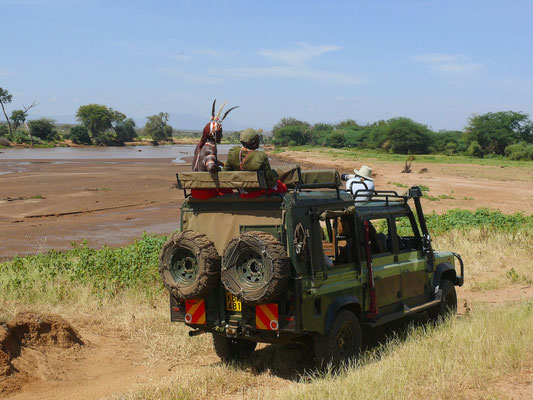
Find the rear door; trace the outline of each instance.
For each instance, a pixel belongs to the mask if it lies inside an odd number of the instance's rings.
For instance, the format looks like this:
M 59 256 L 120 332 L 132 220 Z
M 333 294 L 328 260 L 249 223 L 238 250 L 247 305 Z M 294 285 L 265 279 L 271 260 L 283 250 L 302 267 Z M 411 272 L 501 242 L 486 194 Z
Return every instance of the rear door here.
M 395 231 L 394 236 L 397 258 L 400 267 L 402 286 L 402 301 L 408 305 L 413 305 L 425 300 L 426 295 L 429 293 L 428 288 L 427 260 L 422 254 L 422 246 L 421 239 L 413 214 L 399 215 L 393 217 L 394 227 Z
M 371 249 L 377 303 L 380 315 L 385 315 L 391 312 L 397 311 L 400 304 L 402 293 L 402 286 L 400 265 L 395 259 L 394 250 L 390 239 L 393 231 L 391 219 L 387 217 L 373 218 L 371 217 L 367 219 L 369 221 Z M 366 270 L 366 262 L 364 259 L 363 264 L 363 270 Z M 364 258 L 365 252 L 363 248 L 361 252 Z

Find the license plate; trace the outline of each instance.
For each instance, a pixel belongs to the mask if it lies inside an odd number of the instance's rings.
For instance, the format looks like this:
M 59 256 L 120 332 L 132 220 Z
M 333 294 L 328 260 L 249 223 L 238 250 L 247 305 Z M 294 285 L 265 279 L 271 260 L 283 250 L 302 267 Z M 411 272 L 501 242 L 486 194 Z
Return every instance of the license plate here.
M 237 297 L 230 293 L 226 293 L 226 309 L 229 311 L 242 311 L 242 304 L 240 300 L 239 301 Z

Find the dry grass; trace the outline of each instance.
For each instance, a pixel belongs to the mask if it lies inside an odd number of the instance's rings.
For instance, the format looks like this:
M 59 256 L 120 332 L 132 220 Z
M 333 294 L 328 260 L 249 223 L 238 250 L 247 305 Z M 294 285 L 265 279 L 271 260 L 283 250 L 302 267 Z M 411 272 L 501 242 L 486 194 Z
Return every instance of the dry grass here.
M 36 311 L 61 315 L 79 329 L 122 337 L 142 352 L 144 357 L 137 362 L 171 369 L 171 375 L 149 385 L 120 394 L 113 398 L 130 399 L 289 398 L 348 398 L 352 399 L 453 398 L 483 399 L 488 398 L 507 398 L 502 381 L 522 374 L 531 377 L 533 361 L 533 306 L 531 302 L 493 307 L 474 303 L 470 315 L 452 319 L 437 327 L 418 327 L 378 348 L 374 348 L 365 354 L 359 365 L 350 367 L 340 374 L 310 374 L 311 366 L 303 353 L 293 349 L 268 347 L 255 352 L 254 358 L 244 365 L 227 366 L 220 363 L 212 348 L 211 335 L 188 336 L 189 329 L 182 324 L 170 324 L 168 317 L 168 299 L 165 295 L 148 298 L 131 288 L 113 297 L 96 297 L 87 286 L 64 282 L 50 283 L 52 296 L 48 298 L 45 289 L 42 297 L 29 306 L 24 300 L 0 300 L 0 321 L 8 319 L 20 311 Z M 452 249 L 462 254 L 465 261 L 466 290 L 486 290 L 492 287 L 502 287 L 533 280 L 531 257 L 533 238 L 525 232 L 514 233 L 493 232 L 489 235 L 484 230 L 449 231 L 435 238 L 435 248 Z M 62 301 L 56 301 L 61 285 L 70 284 L 68 294 Z
M 533 284 L 533 236 L 531 232 L 523 231 L 512 233 L 500 231 L 491 231 L 475 229 L 465 231 L 451 231 L 440 235 L 434 239 L 434 245 L 436 249 L 451 249 L 461 255 L 465 263 L 465 289 L 474 291 L 493 290 L 513 284 Z

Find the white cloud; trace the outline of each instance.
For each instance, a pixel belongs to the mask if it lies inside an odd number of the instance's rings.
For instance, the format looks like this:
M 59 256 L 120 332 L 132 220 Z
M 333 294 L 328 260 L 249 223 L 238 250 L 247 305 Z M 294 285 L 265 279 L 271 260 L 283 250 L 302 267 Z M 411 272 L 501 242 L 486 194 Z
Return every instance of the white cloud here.
M 259 52 L 260 55 L 272 60 L 293 65 L 300 65 L 305 64 L 312 59 L 329 52 L 336 51 L 343 49 L 339 46 L 333 45 L 327 45 L 315 46 L 304 43 L 299 43 L 297 48 L 289 49 L 267 50 L 263 50 Z
M 457 73 L 469 73 L 477 71 L 481 69 L 483 65 L 479 63 L 472 62 L 467 56 L 460 54 L 432 53 L 418 55 L 413 57 L 413 61 L 425 63 L 434 70 L 442 72 Z
M 209 72 L 213 75 L 226 76 L 241 78 L 279 77 L 284 78 L 303 78 L 327 81 L 344 84 L 362 84 L 368 81 L 365 77 L 340 73 L 332 71 L 317 70 L 304 66 L 273 66 L 271 67 L 240 67 L 223 69 L 217 70 L 212 68 Z

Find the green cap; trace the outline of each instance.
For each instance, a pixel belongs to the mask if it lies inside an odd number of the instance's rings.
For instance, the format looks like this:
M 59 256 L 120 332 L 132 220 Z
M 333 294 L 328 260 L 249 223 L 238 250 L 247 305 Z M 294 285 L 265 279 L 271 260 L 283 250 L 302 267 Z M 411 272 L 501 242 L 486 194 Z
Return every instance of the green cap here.
M 243 130 L 240 134 L 240 139 L 239 137 L 240 142 L 248 144 L 251 143 L 258 142 L 259 140 L 260 134 L 255 131 L 254 129 L 250 128 Z

